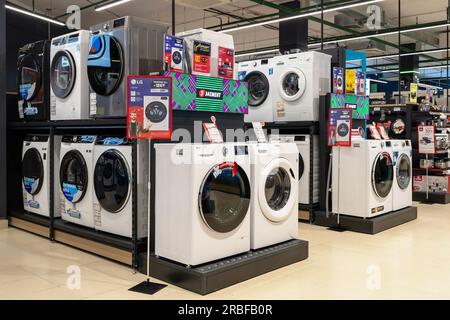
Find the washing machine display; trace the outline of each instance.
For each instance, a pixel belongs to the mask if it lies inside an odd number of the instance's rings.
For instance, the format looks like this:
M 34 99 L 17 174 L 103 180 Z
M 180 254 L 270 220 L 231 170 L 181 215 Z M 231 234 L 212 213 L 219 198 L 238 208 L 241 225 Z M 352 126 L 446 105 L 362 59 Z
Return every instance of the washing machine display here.
M 249 99 L 248 101 L 249 107 L 257 107 L 265 102 L 269 94 L 270 86 L 269 81 L 263 73 L 258 71 L 255 71 L 248 74 L 244 79 L 244 81 L 248 82 Z
M 75 63 L 72 56 L 70 52 L 66 51 L 59 51 L 54 57 L 52 61 L 51 70 L 51 86 L 54 93 L 58 98 L 65 98 L 70 95 L 74 86 L 76 78 L 76 72 Z
M 403 190 L 404 190 L 410 186 L 411 182 L 411 162 L 410 158 L 406 155 L 402 154 L 397 161 L 396 166 L 396 176 L 398 185 L 402 191 Z
M 277 211 L 285 207 L 290 197 L 291 193 L 291 185 L 289 173 L 285 169 L 281 168 L 274 168 L 269 174 L 266 180 L 265 187 L 265 196 L 269 206 L 273 210 Z
M 199 207 L 202 218 L 208 227 L 217 232 L 226 233 L 233 231 L 239 226 L 247 215 L 250 204 L 250 185 L 248 177 L 240 166 L 236 165 L 221 164 L 216 166 L 209 171 L 204 180 L 200 188 L 199 201 Z
M 387 152 L 383 152 L 378 155 L 375 160 L 373 165 L 372 176 L 372 184 L 374 192 L 381 198 L 386 198 L 391 192 L 393 184 L 394 178 L 394 171 L 392 159 L 391 155 Z
M 23 157 L 23 167 L 22 171 L 23 181 L 23 185 L 25 189 L 29 194 L 33 196 L 39 193 L 43 185 L 44 171 L 43 159 L 42 158 L 39 151 L 35 148 L 31 148 L 26 151 Z M 36 206 L 29 202 L 30 207 L 31 206 L 36 208 Z M 37 204 L 37 208 L 39 208 L 39 204 Z
M 103 152 L 97 160 L 94 171 L 94 191 L 101 207 L 111 213 L 116 213 L 121 211 L 128 202 L 131 187 L 130 180 L 130 171 L 123 155 L 117 150 L 112 149 Z
M 300 99 L 304 93 L 306 88 L 306 78 L 304 74 L 301 70 L 293 68 L 288 68 L 280 78 L 280 91 L 281 95 L 285 100 L 290 101 L 294 101 Z
M 60 180 L 61 188 L 66 199 L 73 203 L 77 203 L 82 200 L 86 193 L 88 182 L 88 171 L 86 163 L 82 154 L 77 150 L 71 150 L 64 156 L 61 162 L 60 169 Z

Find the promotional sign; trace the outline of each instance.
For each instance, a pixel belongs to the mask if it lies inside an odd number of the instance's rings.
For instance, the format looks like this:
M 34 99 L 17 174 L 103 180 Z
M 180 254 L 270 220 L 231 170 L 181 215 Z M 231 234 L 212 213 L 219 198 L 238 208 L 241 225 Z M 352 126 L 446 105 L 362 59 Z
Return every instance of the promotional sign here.
M 418 87 L 417 83 L 411 83 L 410 86 L 410 103 L 417 103 L 417 97 Z
M 328 146 L 335 147 L 350 147 L 352 138 L 351 130 L 352 126 L 352 109 L 335 109 L 329 108 L 328 129 Z
M 229 79 L 233 79 L 234 75 L 234 51 L 235 50 L 226 48 L 220 47 L 218 53 L 219 53 L 218 64 L 218 76 L 224 78 Z
M 210 74 L 211 70 L 211 43 L 199 41 L 194 39 L 193 54 L 194 59 L 193 64 L 193 71 L 205 74 Z
M 248 82 L 212 77 L 173 72 L 166 72 L 165 75 L 169 76 L 173 79 L 172 110 L 195 111 L 200 111 L 248 114 Z
M 366 126 L 368 127 L 371 134 L 371 137 L 376 140 L 382 140 L 382 138 L 375 124 L 370 124 Z
M 339 94 L 343 94 L 344 92 L 344 69 L 339 67 L 334 67 L 333 70 L 333 93 Z
M 356 90 L 356 72 L 353 70 L 346 70 L 346 77 L 345 81 L 346 83 L 346 88 L 345 93 L 350 94 L 355 94 Z
M 358 71 L 356 75 L 357 79 L 356 86 L 356 94 L 359 95 L 364 96 L 366 92 L 365 91 L 365 73 L 363 72 Z
M 183 64 L 184 50 L 185 52 L 184 43 L 184 39 L 176 37 L 171 35 L 165 34 L 164 39 L 164 66 L 165 70 L 170 71 L 174 71 L 183 72 L 184 68 Z
M 261 122 L 252 122 L 252 126 L 258 143 L 267 143 L 267 139 L 263 129 L 263 123 Z
M 172 132 L 172 108 L 170 107 L 172 103 L 172 79 L 168 77 L 138 76 L 128 76 L 127 81 L 127 137 L 131 139 L 170 139 Z
M 203 127 L 207 136 L 209 141 L 212 143 L 224 143 L 223 137 L 221 132 L 220 131 L 217 126 L 216 119 L 213 115 L 211 118 L 212 123 L 203 123 Z
M 419 149 L 419 153 L 422 154 L 435 154 L 436 152 L 435 130 L 435 126 L 418 126 L 418 133 Z
M 370 101 L 369 97 L 351 94 L 330 94 L 330 108 L 349 108 L 353 110 L 352 115 L 353 119 L 358 119 L 369 120 L 369 111 Z

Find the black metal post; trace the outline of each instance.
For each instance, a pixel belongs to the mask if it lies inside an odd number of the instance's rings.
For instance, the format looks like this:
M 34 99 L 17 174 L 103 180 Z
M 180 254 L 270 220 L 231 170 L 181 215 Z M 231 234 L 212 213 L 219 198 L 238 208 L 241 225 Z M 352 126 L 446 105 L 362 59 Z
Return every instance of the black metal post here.
M 321 50 L 325 49 L 324 48 L 324 5 L 323 0 L 321 0 Z
M 446 54 L 446 84 L 445 89 L 446 95 L 446 99 L 447 109 L 449 105 L 449 59 L 450 59 L 449 54 L 449 48 L 450 50 L 449 43 L 449 28 L 447 25 L 446 30 L 446 49 L 447 47 Z M 450 0 L 448 0 L 447 13 L 447 21 L 449 24 L 450 20 Z
M 399 64 L 398 73 L 398 104 L 402 103 L 401 102 L 401 52 L 401 31 L 400 33 L 401 27 L 401 0 L 398 0 L 398 49 L 399 47 L 398 56 L 398 66 Z
M 176 13 L 175 6 L 176 8 L 175 4 L 175 0 L 172 0 L 172 4 L 171 2 L 172 8 L 171 7 L 172 11 L 172 34 L 175 35 L 176 31 L 175 32 L 176 26 L 176 19 L 175 15 Z
M 6 0 L 0 0 L 0 219 L 7 219 L 7 168 L 6 170 L 7 162 L 7 146 L 6 142 L 7 126 L 6 85 L 6 15 L 5 8 Z

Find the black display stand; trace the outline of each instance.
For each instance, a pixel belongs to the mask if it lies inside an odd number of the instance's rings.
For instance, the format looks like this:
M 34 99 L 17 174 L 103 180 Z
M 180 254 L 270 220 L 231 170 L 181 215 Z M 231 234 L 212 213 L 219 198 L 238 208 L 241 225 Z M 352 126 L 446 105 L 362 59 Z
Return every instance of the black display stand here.
M 417 207 L 409 207 L 404 209 L 379 216 L 369 219 L 364 219 L 362 218 L 344 215 L 340 215 L 340 227 L 345 230 L 374 235 L 381 232 L 400 225 L 417 219 Z M 319 212 L 321 211 L 315 213 L 315 219 L 314 224 L 325 227 L 335 227 L 337 224 L 337 215 L 331 213 L 327 219 L 326 212 Z
M 263 274 L 283 267 L 306 259 L 308 258 L 308 242 L 300 240 L 292 240 L 273 246 L 264 248 L 199 266 L 188 268 L 186 266 L 152 255 L 149 260 L 150 262 L 150 276 L 196 293 L 205 295 Z M 147 258 L 146 254 L 141 254 L 140 271 L 146 274 L 146 264 Z
M 419 202 L 428 203 L 445 204 L 449 204 L 450 202 L 450 194 L 438 193 L 429 193 L 427 198 L 426 192 L 414 192 L 413 195 L 413 200 Z

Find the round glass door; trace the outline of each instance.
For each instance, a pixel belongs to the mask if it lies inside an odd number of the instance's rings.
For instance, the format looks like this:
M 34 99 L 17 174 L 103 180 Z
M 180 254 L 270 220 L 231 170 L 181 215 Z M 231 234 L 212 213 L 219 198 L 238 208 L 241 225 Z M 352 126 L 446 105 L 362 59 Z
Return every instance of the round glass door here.
M 101 206 L 110 213 L 116 213 L 122 210 L 128 201 L 130 188 L 130 173 L 126 162 L 122 154 L 116 150 L 108 150 L 101 155 L 97 161 L 94 171 L 94 188 L 96 196 Z
M 102 59 L 110 62 L 105 66 L 100 64 L 95 66 L 90 64 L 88 67 L 88 76 L 91 87 L 98 94 L 104 96 L 108 96 L 114 93 L 119 87 L 123 78 L 124 68 L 124 58 L 122 46 L 116 38 L 112 36 L 98 36 L 94 39 L 90 50 L 90 54 L 97 56 L 97 59 Z M 108 52 L 105 48 L 107 47 L 106 41 L 109 41 L 109 57 L 107 56 Z M 90 57 L 91 63 L 93 61 Z
M 19 58 L 18 65 L 18 77 L 19 93 L 22 100 L 28 101 L 33 100 L 39 92 L 41 84 L 41 68 L 32 54 L 26 54 Z
M 66 98 L 71 92 L 74 86 L 76 77 L 76 70 L 75 63 L 72 56 L 69 52 L 65 51 L 58 51 L 55 55 L 52 61 L 50 74 L 51 80 L 50 80 L 52 89 L 55 95 L 59 98 Z
M 290 197 L 291 191 L 291 185 L 290 180 L 289 173 L 283 168 L 278 167 L 273 169 L 269 174 L 266 179 L 265 184 L 265 194 L 266 200 L 268 204 L 271 209 L 277 211 L 285 207 Z
M 306 78 L 303 72 L 297 69 L 293 68 L 287 68 L 281 76 L 279 80 L 280 82 L 280 94 L 283 99 L 287 101 L 294 101 L 300 99 L 304 93 L 306 88 Z
M 388 153 L 384 152 L 377 155 L 374 162 L 372 172 L 372 183 L 374 192 L 381 198 L 386 198 L 391 191 L 393 184 L 394 175 L 393 162 L 391 157 Z
M 304 161 L 302 156 L 299 152 L 299 167 L 298 178 L 299 176 L 298 180 L 300 180 L 302 177 L 304 173 L 305 167 Z
M 61 162 L 60 171 L 60 181 L 61 189 L 64 195 L 67 200 L 73 203 L 77 203 L 81 201 L 86 193 L 88 182 L 88 171 L 87 166 L 85 160 L 83 156 L 79 151 L 75 150 L 71 150 L 65 154 Z
M 396 176 L 398 185 L 401 190 L 403 190 L 407 189 L 410 184 L 411 180 L 411 163 L 410 159 L 406 154 L 402 154 L 397 161 L 396 168 Z
M 258 71 L 255 71 L 250 73 L 245 77 L 244 81 L 248 82 L 248 94 L 249 92 L 248 102 L 249 106 L 253 107 L 257 107 L 263 104 L 267 98 L 269 93 L 270 87 L 269 82 L 267 78 L 263 73 Z
M 26 151 L 23 157 L 22 166 L 22 176 L 23 184 L 25 189 L 29 194 L 34 195 L 38 194 L 42 188 L 44 171 L 43 161 L 39 151 L 35 148 L 31 148 Z
M 248 212 L 250 204 L 250 186 L 249 179 L 243 169 L 237 165 L 218 165 L 211 169 L 206 176 L 200 188 L 199 201 L 199 207 L 201 216 L 208 227 L 217 232 L 221 233 L 225 233 L 233 231 L 242 223 Z

